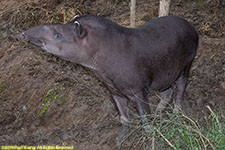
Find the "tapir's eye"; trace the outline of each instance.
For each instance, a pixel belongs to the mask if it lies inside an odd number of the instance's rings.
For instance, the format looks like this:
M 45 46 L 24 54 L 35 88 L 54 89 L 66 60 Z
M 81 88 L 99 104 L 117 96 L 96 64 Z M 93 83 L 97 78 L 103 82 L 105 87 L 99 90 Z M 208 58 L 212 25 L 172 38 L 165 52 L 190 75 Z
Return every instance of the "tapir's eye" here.
M 59 33 L 55 33 L 54 37 L 56 38 L 54 39 L 61 39 L 62 37 L 63 36 Z

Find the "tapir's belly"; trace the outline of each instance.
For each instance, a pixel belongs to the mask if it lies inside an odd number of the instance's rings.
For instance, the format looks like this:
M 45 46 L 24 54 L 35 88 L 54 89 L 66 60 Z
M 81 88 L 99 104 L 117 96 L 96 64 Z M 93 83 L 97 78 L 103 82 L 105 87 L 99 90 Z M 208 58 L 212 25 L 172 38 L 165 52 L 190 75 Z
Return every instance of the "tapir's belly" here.
M 177 66 L 172 66 L 174 67 L 168 66 L 169 69 L 161 68 L 163 69 L 155 71 L 151 76 L 150 74 L 150 77 L 151 83 L 149 88 L 152 90 L 157 91 L 162 91 L 168 88 L 173 85 L 175 81 L 179 78 L 182 73 L 184 69 L 184 66 L 181 67 L 181 68 Z
M 163 76 L 163 75 L 160 77 L 156 79 L 152 80 L 152 82 L 150 86 L 150 89 L 156 91 L 162 91 L 168 88 L 173 85 L 173 84 L 177 79 L 179 75 L 178 73 L 174 76 Z

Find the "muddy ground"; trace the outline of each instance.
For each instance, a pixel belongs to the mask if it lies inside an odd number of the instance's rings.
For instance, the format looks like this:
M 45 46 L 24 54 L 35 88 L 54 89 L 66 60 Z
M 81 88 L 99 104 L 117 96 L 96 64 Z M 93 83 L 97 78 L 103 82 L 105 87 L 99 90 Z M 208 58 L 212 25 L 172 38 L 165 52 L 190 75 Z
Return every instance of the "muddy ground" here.
M 73 1 L 47 0 L 1 0 L 0 11 L 0 146 L 5 145 L 64 145 L 69 146 L 74 145 L 75 149 L 84 150 L 97 150 L 101 149 L 105 150 L 118 149 L 115 145 L 115 138 L 120 132 L 120 124 L 118 121 L 118 112 L 107 89 L 103 85 L 89 70 L 82 67 L 60 59 L 42 51 L 21 38 L 21 32 L 31 27 L 49 23 L 62 23 L 68 21 L 75 14 L 93 14 L 102 15 L 108 17 L 122 25 L 129 26 L 129 1 L 115 0 L 79 0 Z M 183 109 L 186 114 L 195 118 L 201 120 L 203 114 L 208 113 L 206 106 L 210 106 L 215 112 L 221 112 L 225 114 L 225 11 L 224 5 L 218 5 L 216 0 L 209 1 L 199 0 L 194 1 L 190 0 L 174 0 L 171 7 L 171 14 L 181 16 L 192 22 L 198 29 L 200 33 L 200 42 L 197 56 L 191 70 L 189 84 L 186 91 Z M 157 17 L 158 11 L 158 0 L 143 0 L 137 2 L 137 27 L 152 19 Z M 157 93 L 151 92 L 148 99 L 153 111 L 159 100 Z M 126 149 L 125 146 L 120 149 Z

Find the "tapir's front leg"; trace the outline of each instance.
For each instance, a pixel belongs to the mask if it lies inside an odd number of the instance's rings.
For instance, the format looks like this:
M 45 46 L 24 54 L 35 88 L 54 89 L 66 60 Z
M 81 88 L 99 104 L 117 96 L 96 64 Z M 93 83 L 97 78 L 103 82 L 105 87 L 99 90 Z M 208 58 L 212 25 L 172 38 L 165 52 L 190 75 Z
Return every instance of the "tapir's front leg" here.
M 143 89 L 144 90 L 140 89 L 130 89 L 129 95 L 128 93 L 127 96 L 132 102 L 134 102 L 135 105 L 139 115 L 142 117 L 146 116 L 144 115 L 149 115 L 150 113 L 150 109 L 147 97 L 148 93 L 146 92 L 149 90 Z
M 122 124 L 122 130 L 121 135 L 118 136 L 116 140 L 116 144 L 119 145 L 120 145 L 120 144 L 124 139 L 124 138 L 126 135 L 129 129 L 129 115 L 128 100 L 127 98 L 116 95 L 114 95 L 112 94 L 114 100 L 120 113 L 120 121 Z

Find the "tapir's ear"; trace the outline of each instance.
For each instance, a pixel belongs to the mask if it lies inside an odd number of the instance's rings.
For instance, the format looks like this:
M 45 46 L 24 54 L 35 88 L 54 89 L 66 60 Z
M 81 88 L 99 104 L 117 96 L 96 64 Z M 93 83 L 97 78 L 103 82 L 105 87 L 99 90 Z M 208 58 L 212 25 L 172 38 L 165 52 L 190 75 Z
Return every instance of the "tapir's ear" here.
M 74 21 L 75 26 L 76 30 L 77 36 L 82 39 L 83 38 L 87 35 L 87 31 L 78 21 Z

